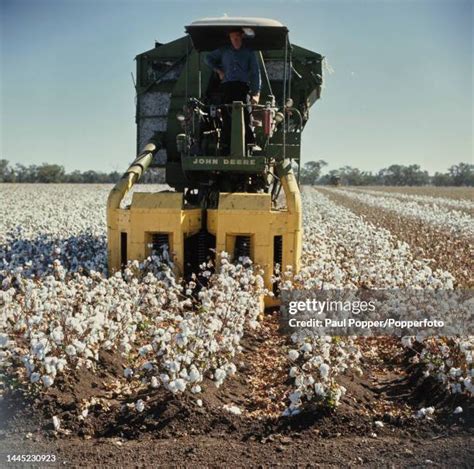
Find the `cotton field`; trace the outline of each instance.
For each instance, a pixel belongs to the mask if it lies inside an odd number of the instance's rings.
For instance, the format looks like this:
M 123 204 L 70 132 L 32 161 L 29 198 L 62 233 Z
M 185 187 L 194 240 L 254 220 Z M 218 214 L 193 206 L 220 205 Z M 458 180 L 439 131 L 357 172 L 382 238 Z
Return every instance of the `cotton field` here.
M 118 404 L 122 413 L 145 414 L 158 391 L 176 398 L 190 399 L 196 409 L 206 406 L 206 393 L 232 385 L 239 375 L 249 374 L 249 382 L 260 383 L 272 404 L 273 416 L 295 416 L 311 405 L 337 410 L 347 391 L 343 376 L 365 376 L 368 352 L 372 358 L 387 345 L 385 340 L 368 344 L 358 337 L 313 337 L 296 333 L 285 339 L 259 310 L 260 299 L 265 293 L 260 269 L 248 260 L 234 265 L 225 253 L 221 253 L 221 268 L 213 274 L 210 264 L 201 272 L 209 283 L 196 294 L 196 278 L 184 285 L 162 258 L 153 257 L 140 264 L 134 261 L 122 272 L 107 278 L 105 206 L 109 185 L 0 185 L 0 202 L 4 209 L 0 223 L 0 349 L 2 381 L 1 394 L 6 397 L 13 388 L 22 388 L 40 399 L 82 372 L 95 372 L 101 367 L 103 353 L 119 357 L 120 366 L 108 375 L 107 388 L 114 397 L 113 404 L 106 394 L 89 394 L 79 402 L 74 419 L 84 422 L 100 407 L 104 411 Z M 414 220 L 437 233 L 445 251 L 451 250 L 450 236 L 470 244 L 473 239 L 472 201 L 359 189 L 306 187 L 303 191 L 304 235 L 302 269 L 295 275 L 285 271 L 280 278 L 281 290 L 358 289 L 422 289 L 449 290 L 467 288 L 461 272 L 472 271 L 472 258 L 457 257 L 455 268 L 430 257 L 430 246 L 409 245 L 393 227 Z M 412 364 L 408 368 L 436 381 L 447 395 L 460 395 L 469 400 L 474 394 L 473 337 L 425 338 L 402 337 L 394 346 Z M 230 401 L 221 408 L 235 416 L 251 416 L 256 409 Z M 270 374 L 271 364 L 253 365 L 267 353 L 279 366 L 280 374 Z M 247 346 L 249 338 L 268 337 L 255 353 Z M 61 415 L 54 415 L 54 428 L 65 429 Z M 159 190 L 157 186 L 136 186 L 142 191 Z M 259 416 L 265 414 L 267 407 L 261 407 Z M 246 360 L 251 363 L 250 368 L 241 364 Z M 250 401 L 260 397 L 250 393 Z

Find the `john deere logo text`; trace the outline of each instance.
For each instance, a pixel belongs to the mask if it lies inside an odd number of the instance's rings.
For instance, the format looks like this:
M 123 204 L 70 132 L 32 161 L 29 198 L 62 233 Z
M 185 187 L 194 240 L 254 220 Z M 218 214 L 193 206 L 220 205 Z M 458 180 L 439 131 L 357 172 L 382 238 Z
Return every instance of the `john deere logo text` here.
M 256 165 L 256 160 L 249 158 L 238 159 L 220 158 L 195 158 L 191 161 L 193 165 L 251 165 Z

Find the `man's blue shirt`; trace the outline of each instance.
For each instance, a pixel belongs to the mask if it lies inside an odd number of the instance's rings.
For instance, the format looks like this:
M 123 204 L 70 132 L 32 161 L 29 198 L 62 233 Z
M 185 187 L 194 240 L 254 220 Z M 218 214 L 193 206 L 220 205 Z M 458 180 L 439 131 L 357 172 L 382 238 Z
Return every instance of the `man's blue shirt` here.
M 225 72 L 223 82 L 236 81 L 244 82 L 249 84 L 251 96 L 260 92 L 261 87 L 261 77 L 257 57 L 254 51 L 243 46 L 239 49 L 234 49 L 233 45 L 227 45 L 208 53 L 205 58 L 205 63 L 210 67 L 214 69 L 221 69 Z

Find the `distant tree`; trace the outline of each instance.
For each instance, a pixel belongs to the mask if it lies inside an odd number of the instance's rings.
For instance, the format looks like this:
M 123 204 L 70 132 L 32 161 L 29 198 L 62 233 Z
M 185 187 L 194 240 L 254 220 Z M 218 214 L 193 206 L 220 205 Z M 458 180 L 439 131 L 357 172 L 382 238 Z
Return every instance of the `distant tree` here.
M 380 183 L 384 185 L 399 186 L 403 185 L 403 173 L 401 165 L 392 165 L 387 168 L 381 169 L 378 173 L 378 178 L 380 181 Z
M 306 184 L 313 185 L 317 184 L 319 178 L 321 173 L 322 168 L 328 164 L 323 160 L 319 160 L 317 161 L 310 161 L 305 163 L 303 169 L 302 167 L 300 179 L 302 184 Z
M 419 165 L 414 164 L 407 167 L 403 167 L 404 183 L 403 185 L 412 186 L 417 186 L 426 185 L 430 183 L 430 178 L 428 172 L 421 170 Z
M 444 173 L 436 172 L 434 176 L 431 179 L 431 183 L 436 186 L 450 186 L 454 185 L 453 182 L 452 176 L 450 174 Z
M 71 173 L 66 175 L 65 180 L 69 183 L 80 183 L 84 182 L 83 179 L 83 175 L 80 170 L 76 170 Z
M 11 168 L 9 168 L 9 161 L 5 159 L 0 159 L 0 182 L 12 182 L 12 178 L 13 174 L 11 170 Z
M 383 185 L 396 186 L 417 186 L 429 184 L 430 180 L 428 172 L 421 170 L 420 165 L 412 165 L 406 166 L 396 164 L 398 165 L 392 165 L 379 171 L 377 177 L 378 182 Z
M 306 162 L 301 170 L 301 183 L 313 185 L 318 184 L 330 184 L 336 180 L 345 185 L 376 185 L 415 186 L 431 184 L 438 186 L 474 186 L 474 164 L 461 163 L 451 166 L 447 173 L 436 172 L 432 177 L 417 165 L 393 165 L 382 169 L 376 174 L 348 166 L 332 170 L 321 176 L 322 168 L 328 164 L 324 160 Z M 116 171 L 108 173 L 98 172 L 91 170 L 82 172 L 77 170 L 67 174 L 61 165 L 43 163 L 41 166 L 16 164 L 13 169 L 7 159 L 0 159 L 0 182 L 28 182 L 57 183 L 61 182 L 72 183 L 115 183 L 121 178 L 122 174 Z M 150 168 L 143 176 L 140 182 L 144 183 L 161 184 L 165 183 L 165 171 L 161 168 Z M 292 165 L 297 172 L 297 165 Z
M 108 174 L 108 182 L 116 184 L 115 183 L 121 178 L 122 174 L 116 171 L 114 171 Z
M 448 170 L 449 175 L 451 176 L 453 185 L 458 186 L 474 186 L 474 164 L 460 163 L 459 164 L 451 166 Z
M 370 172 L 362 171 L 357 168 L 353 168 L 349 166 L 347 166 L 334 170 L 332 170 L 327 174 L 321 177 L 318 184 L 327 185 L 334 185 L 334 181 L 338 181 L 342 185 L 352 185 L 356 186 L 367 185 L 372 185 L 376 184 L 377 180 L 376 176 Z
M 20 164 L 16 164 L 14 169 L 15 177 L 15 181 L 22 183 L 22 182 L 31 183 L 38 182 L 38 167 L 34 165 L 26 166 Z
M 89 170 L 82 173 L 82 182 L 87 183 L 97 183 L 98 181 L 98 174 L 96 171 L 92 170 Z
M 16 164 L 14 169 L 15 177 L 15 182 L 23 183 L 24 182 L 31 182 L 29 176 L 29 168 L 23 165 L 18 163 L 19 164 Z
M 64 167 L 59 165 L 53 164 L 49 164 L 45 163 L 38 167 L 37 172 L 37 182 L 44 183 L 56 183 L 63 182 L 63 180 L 65 173 Z

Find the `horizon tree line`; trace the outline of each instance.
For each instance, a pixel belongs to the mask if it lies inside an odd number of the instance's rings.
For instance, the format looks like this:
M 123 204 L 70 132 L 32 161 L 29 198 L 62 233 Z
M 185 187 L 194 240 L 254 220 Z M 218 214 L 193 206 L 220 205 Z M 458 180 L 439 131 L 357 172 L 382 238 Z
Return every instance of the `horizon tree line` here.
M 323 160 L 305 162 L 301 169 L 300 176 L 300 183 L 310 185 L 330 185 L 336 182 L 342 185 L 359 186 L 379 185 L 384 186 L 422 186 L 426 185 L 443 186 L 474 186 L 474 165 L 462 162 L 451 166 L 445 173 L 436 172 L 433 176 L 416 164 L 408 165 L 393 164 L 376 172 L 365 171 L 349 166 L 333 169 L 322 175 L 323 170 L 328 164 Z M 23 183 L 116 183 L 123 174 L 116 171 L 108 172 L 100 172 L 92 170 L 82 171 L 76 170 L 68 173 L 63 166 L 56 164 L 26 165 L 18 164 L 12 167 L 7 159 L 0 159 L 0 182 Z M 140 182 L 160 184 L 165 183 L 165 174 L 163 169 L 152 168 L 146 172 Z

